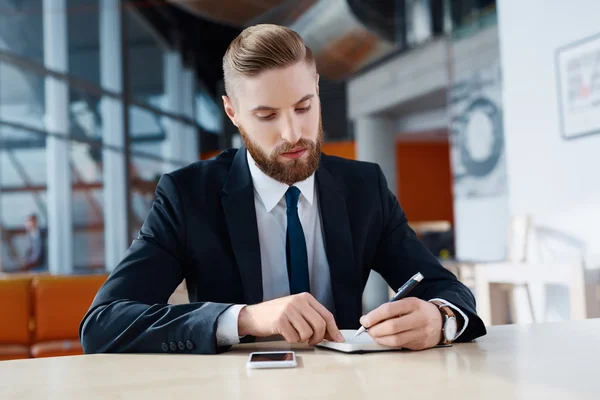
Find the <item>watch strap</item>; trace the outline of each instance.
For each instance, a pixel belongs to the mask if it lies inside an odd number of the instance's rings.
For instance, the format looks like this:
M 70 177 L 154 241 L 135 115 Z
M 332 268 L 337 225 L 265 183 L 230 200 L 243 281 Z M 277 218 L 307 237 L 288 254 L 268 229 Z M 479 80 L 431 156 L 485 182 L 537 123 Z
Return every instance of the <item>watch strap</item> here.
M 453 309 L 442 302 L 435 300 L 430 302 L 437 306 L 443 318 L 442 328 L 442 332 L 440 344 L 445 345 L 443 344 L 448 344 L 452 343 L 452 340 L 447 340 L 445 334 L 445 329 L 447 320 L 451 318 L 457 320 L 456 315 Z

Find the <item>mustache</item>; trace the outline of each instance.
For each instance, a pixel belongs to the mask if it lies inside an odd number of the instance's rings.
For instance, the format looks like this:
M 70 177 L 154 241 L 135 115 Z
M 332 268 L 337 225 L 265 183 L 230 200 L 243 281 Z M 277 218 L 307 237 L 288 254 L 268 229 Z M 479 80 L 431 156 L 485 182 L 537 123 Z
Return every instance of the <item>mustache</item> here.
M 282 154 L 300 150 L 300 149 L 304 149 L 311 150 L 315 148 L 316 144 L 310 140 L 302 138 L 294 144 L 287 142 L 279 146 L 272 152 L 272 156 L 274 157 L 278 156 Z

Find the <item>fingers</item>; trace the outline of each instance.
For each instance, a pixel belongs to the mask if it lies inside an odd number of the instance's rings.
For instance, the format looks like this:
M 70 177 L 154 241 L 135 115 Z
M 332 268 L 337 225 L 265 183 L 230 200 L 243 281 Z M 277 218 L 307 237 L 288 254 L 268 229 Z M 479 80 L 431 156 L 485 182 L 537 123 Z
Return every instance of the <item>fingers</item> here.
M 326 331 L 326 322 L 318 312 L 308 305 L 307 306 L 303 314 L 308 323 L 311 327 L 313 331 L 313 335 L 309 339 L 309 344 L 314 345 L 323 341 Z
M 384 346 L 396 348 L 405 348 L 413 350 L 418 350 L 423 349 L 419 346 L 415 344 L 420 343 L 420 339 L 422 335 L 421 331 L 417 329 L 413 330 L 405 331 L 401 333 L 374 338 L 377 343 Z
M 289 321 L 293 327 L 296 331 L 299 338 L 299 342 L 303 343 L 310 339 L 313 335 L 313 330 L 309 324 L 306 319 L 306 310 L 302 308 L 298 309 L 294 307 L 290 307 L 287 313 Z
M 370 327 L 369 333 L 377 343 L 387 346 L 399 348 L 400 347 L 413 350 L 421 350 L 433 347 L 440 342 L 442 327 L 441 315 L 435 306 L 430 303 L 421 300 L 417 300 L 415 309 L 408 314 L 386 320 Z
M 310 304 L 314 310 L 316 310 L 326 323 L 326 331 L 330 338 L 334 340 L 339 342 L 343 342 L 344 338 L 336 324 L 335 319 L 332 313 L 315 299 L 311 295 L 311 299 L 309 300 Z
M 396 301 L 385 303 L 361 318 L 360 322 L 365 328 L 369 328 L 383 321 L 403 315 L 408 314 L 418 308 L 420 300 L 416 298 L 407 298 Z
M 339 341 L 345 341 L 335 322 L 333 315 L 311 295 L 307 293 L 291 296 L 286 303 L 276 323 L 278 333 L 282 335 L 289 343 L 307 342 L 311 345 L 317 344 L 324 339 Z
M 297 343 L 300 339 L 298 334 L 296 330 L 292 325 L 287 318 L 281 318 L 279 325 L 279 334 L 283 336 L 288 343 Z
M 374 338 L 382 337 L 396 334 L 411 330 L 419 327 L 419 317 L 417 313 L 413 313 L 399 317 L 394 317 L 371 326 L 368 331 L 369 335 Z

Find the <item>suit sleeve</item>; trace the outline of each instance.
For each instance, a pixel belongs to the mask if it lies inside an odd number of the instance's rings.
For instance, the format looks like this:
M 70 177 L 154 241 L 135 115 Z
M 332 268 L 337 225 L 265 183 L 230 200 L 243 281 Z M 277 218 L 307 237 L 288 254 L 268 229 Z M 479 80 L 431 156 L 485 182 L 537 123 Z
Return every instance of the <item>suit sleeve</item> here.
M 437 298 L 443 299 L 458 307 L 468 316 L 469 322 L 467 328 L 456 341 L 469 341 L 486 334 L 486 329 L 481 319 L 477 316 L 474 296 L 466 286 L 457 280 L 456 276 L 442 266 L 429 250 L 422 243 L 409 225 L 405 214 L 393 193 L 389 190 L 384 175 L 378 165 L 377 172 L 381 199 L 384 225 L 377 251 L 373 269 L 382 275 L 390 286 L 397 289 L 419 271 L 423 274 L 424 280 L 412 290 L 411 295 L 427 301 Z
M 160 352 L 212 354 L 224 349 L 216 343 L 216 331 L 218 318 L 231 304 L 213 303 L 209 302 L 174 305 L 167 305 L 170 296 L 183 279 L 183 267 L 185 263 L 186 245 L 185 214 L 178 189 L 171 175 L 163 175 L 157 185 L 155 201 L 140 231 L 121 261 L 98 292 L 79 327 L 80 340 L 85 353 L 123 353 L 128 352 L 153 353 Z

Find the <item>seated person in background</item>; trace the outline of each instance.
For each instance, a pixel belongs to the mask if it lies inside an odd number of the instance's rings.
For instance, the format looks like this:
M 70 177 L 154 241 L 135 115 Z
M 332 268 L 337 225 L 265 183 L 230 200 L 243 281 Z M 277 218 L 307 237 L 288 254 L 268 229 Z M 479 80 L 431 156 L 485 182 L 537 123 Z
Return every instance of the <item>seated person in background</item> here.
M 38 224 L 38 220 L 36 214 L 30 214 L 25 221 L 25 226 L 27 233 L 28 242 L 29 242 L 27 250 L 26 250 L 22 268 L 23 271 L 29 271 L 40 270 L 44 268 L 44 256 L 42 236 Z
M 383 345 L 421 350 L 438 345 L 442 341 L 443 315 L 450 308 L 458 318 L 457 341 L 469 341 L 487 333 L 476 313 L 473 294 L 436 260 L 408 226 L 406 216 L 388 186 L 379 165 L 327 156 L 320 153 L 323 138 L 318 80 L 314 58 L 298 34 L 287 28 L 271 25 L 258 25 L 246 29 L 230 44 L 223 61 L 226 94 L 223 98 L 226 113 L 238 128 L 245 146 L 227 151 L 210 160 L 200 161 L 161 177 L 156 190 L 157 198 L 137 237 L 99 292 L 79 327 L 84 352 L 167 352 L 218 353 L 242 341 L 281 334 L 288 342 L 318 343 L 324 339 L 342 340 L 339 329 L 356 329 L 363 323 L 375 341 Z M 362 294 L 371 269 L 380 273 L 392 288 L 398 288 L 419 271 L 426 277 L 411 293 L 412 297 L 383 305 L 362 318 Z M 191 303 L 168 305 L 166 301 L 185 277 Z

